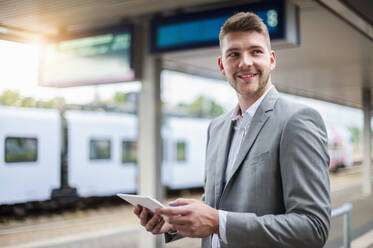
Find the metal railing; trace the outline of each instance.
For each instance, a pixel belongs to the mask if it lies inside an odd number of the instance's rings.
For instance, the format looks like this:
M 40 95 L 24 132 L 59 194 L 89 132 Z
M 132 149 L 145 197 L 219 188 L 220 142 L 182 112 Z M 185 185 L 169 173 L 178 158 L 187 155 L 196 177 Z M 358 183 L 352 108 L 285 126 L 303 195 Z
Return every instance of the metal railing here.
M 352 204 L 350 203 L 345 203 L 339 208 L 332 210 L 332 218 L 335 218 L 340 216 L 343 215 L 343 240 L 344 248 L 349 248 L 351 247 L 351 243 L 350 220 L 350 213 L 352 208 Z

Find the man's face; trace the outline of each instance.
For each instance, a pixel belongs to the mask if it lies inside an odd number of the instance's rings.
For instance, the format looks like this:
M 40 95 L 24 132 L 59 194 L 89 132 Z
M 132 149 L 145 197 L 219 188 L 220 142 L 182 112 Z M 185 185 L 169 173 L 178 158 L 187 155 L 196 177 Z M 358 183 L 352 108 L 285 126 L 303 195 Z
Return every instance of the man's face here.
M 223 76 L 225 76 L 231 85 L 240 96 L 251 97 L 261 95 L 268 82 L 270 82 L 270 74 L 274 69 L 276 64 L 274 52 L 269 50 L 265 36 L 255 31 L 251 31 L 247 32 L 234 32 L 226 34 L 221 41 L 221 47 L 222 55 L 218 60 L 219 68 Z

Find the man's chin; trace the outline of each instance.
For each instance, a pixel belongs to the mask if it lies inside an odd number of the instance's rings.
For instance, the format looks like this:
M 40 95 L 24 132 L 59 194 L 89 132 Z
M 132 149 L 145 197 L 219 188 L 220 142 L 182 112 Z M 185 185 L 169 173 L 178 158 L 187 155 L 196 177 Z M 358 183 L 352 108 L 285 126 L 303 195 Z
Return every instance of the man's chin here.
M 257 86 L 255 89 L 249 88 L 251 89 L 240 89 L 238 93 L 239 94 L 248 98 L 250 98 L 260 96 L 264 93 L 266 87 L 265 86 L 258 88 Z
M 253 96 L 260 92 L 260 89 L 257 87 L 248 87 L 244 88 L 241 88 L 240 87 L 239 92 L 241 95 L 252 96 Z M 251 86 L 253 85 L 249 85 L 247 86 Z

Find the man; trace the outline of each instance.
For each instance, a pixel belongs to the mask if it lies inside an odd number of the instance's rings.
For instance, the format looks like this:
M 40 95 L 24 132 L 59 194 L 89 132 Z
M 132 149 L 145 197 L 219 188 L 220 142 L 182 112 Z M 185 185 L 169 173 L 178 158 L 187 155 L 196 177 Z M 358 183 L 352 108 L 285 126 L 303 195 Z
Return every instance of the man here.
M 227 20 L 221 29 L 219 37 L 222 55 L 218 60 L 219 69 L 237 93 L 238 104 L 235 110 L 212 121 L 208 129 L 208 135 L 205 170 L 205 191 L 202 202 L 189 199 L 178 199 L 167 208 L 157 209 L 153 217 L 149 217 L 147 209 L 137 206 L 134 210 L 147 230 L 154 234 L 165 233 L 167 242 L 182 236 L 203 238 L 202 248 L 229 247 L 276 247 L 313 248 L 322 247 L 327 240 L 330 223 L 330 214 L 331 208 L 329 190 L 327 139 L 326 130 L 321 117 L 316 111 L 308 107 L 283 99 L 271 83 L 271 73 L 276 67 L 275 53 L 272 51 L 267 28 L 259 17 L 251 13 L 238 13 Z

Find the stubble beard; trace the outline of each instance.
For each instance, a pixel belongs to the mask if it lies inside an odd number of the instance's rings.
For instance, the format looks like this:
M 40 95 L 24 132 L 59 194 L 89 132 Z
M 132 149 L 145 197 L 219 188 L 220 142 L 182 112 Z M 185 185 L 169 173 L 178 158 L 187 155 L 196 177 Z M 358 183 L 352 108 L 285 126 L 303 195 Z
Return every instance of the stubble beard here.
M 253 92 L 245 92 L 244 90 L 242 93 L 238 86 L 238 83 L 234 84 L 234 83 L 230 81 L 231 86 L 233 87 L 238 95 L 244 96 L 250 98 L 257 96 L 262 93 L 263 90 L 268 84 L 270 76 L 270 74 L 268 74 L 266 78 L 258 83 L 258 88 Z M 232 81 L 237 82 L 236 80 L 232 79 Z

